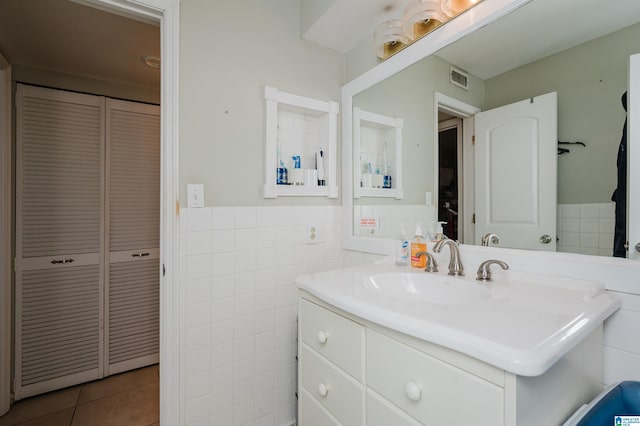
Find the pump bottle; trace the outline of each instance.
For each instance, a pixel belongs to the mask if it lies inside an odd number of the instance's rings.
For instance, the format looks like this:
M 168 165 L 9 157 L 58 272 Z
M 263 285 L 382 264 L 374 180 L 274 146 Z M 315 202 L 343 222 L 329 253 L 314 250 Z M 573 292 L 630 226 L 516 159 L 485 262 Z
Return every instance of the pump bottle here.
M 426 268 L 426 256 L 417 256 L 418 253 L 427 251 L 426 241 L 423 236 L 423 232 L 421 226 L 417 225 L 414 238 L 412 240 L 410 245 L 411 261 L 411 267 Z

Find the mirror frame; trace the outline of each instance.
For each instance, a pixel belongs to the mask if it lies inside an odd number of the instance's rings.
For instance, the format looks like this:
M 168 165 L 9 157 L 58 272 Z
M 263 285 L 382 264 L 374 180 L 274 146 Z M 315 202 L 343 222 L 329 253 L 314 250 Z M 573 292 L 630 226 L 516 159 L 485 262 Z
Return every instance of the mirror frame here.
M 342 145 L 343 249 L 386 255 L 394 254 L 397 243 L 395 239 L 362 237 L 354 235 L 353 203 L 353 97 L 403 70 L 444 47 L 506 15 L 532 0 L 483 0 L 482 2 L 418 40 L 385 61 L 380 63 L 342 87 L 341 101 L 342 105 Z

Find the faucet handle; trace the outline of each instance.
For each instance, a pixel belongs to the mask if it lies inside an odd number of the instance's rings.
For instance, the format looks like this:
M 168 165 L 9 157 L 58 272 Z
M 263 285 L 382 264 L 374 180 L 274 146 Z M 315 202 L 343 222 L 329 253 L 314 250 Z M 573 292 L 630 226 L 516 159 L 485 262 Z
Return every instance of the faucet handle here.
M 416 258 L 420 258 L 422 255 L 426 256 L 426 265 L 425 272 L 438 272 L 438 266 L 434 256 L 430 253 L 426 252 L 420 252 L 416 253 Z
M 477 280 L 479 281 L 488 282 L 492 281 L 492 277 L 490 267 L 492 264 L 496 264 L 500 266 L 504 270 L 508 270 L 509 268 L 508 264 L 499 260 L 491 259 L 483 262 L 480 265 L 477 272 Z
M 489 233 L 482 237 L 481 241 L 481 245 L 489 247 L 492 244 L 499 244 L 500 240 L 498 236 L 494 233 Z

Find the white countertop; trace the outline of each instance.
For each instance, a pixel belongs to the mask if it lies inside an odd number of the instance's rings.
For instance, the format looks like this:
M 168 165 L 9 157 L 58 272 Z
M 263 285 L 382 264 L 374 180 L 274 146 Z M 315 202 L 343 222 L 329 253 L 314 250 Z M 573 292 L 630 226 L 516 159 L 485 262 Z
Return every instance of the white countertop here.
M 465 277 L 451 277 L 446 274 L 446 262 L 439 273 L 427 273 L 418 268 L 396 266 L 390 258 L 383 262 L 300 276 L 296 278 L 297 286 L 329 304 L 356 316 L 389 328 L 463 353 L 515 374 L 526 376 L 541 375 L 566 353 L 589 334 L 620 306 L 618 298 L 606 292 L 603 285 L 594 281 L 570 279 L 551 275 L 531 274 L 492 267 L 495 283 L 484 283 L 475 280 L 475 269 L 470 270 Z M 440 300 L 438 294 L 453 289 L 453 296 Z M 413 285 L 413 278 L 438 283 Z

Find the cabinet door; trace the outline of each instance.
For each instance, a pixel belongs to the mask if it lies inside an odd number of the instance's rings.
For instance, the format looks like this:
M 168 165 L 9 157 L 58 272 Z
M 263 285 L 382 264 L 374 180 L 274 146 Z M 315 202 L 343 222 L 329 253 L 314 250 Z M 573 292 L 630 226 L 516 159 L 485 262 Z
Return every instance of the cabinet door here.
M 421 423 L 420 423 L 403 412 L 389 402 L 373 391 L 367 388 L 366 411 L 367 426 L 387 426 L 391 425 L 396 426 L 421 426 Z
M 160 127 L 159 106 L 107 99 L 107 204 L 108 252 L 107 330 L 106 355 L 107 375 L 159 362 L 159 274 L 160 186 Z
M 16 96 L 17 113 L 16 137 L 17 141 L 16 174 L 16 329 L 15 394 L 17 399 L 102 377 L 102 326 L 103 287 L 101 259 L 103 255 L 103 201 L 104 99 L 99 97 L 19 85 Z
M 385 398 L 422 423 L 428 424 L 467 425 L 471 420 L 479 424 L 497 426 L 504 424 L 504 390 L 491 383 L 379 333 L 368 329 L 367 334 L 367 385 Z

